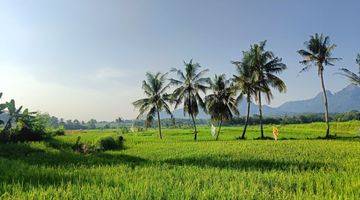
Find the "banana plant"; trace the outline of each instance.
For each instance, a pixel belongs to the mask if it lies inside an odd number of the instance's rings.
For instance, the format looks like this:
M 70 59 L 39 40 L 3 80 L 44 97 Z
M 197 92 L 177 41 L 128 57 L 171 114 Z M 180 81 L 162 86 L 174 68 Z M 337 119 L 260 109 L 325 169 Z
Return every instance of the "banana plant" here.
M 1 133 L 4 134 L 8 133 L 12 126 L 12 122 L 17 121 L 21 115 L 22 106 L 21 106 L 18 108 L 16 108 L 15 102 L 13 99 L 9 102 L 6 102 L 5 104 L 8 111 L 9 117 L 8 121 L 6 123 L 4 128 Z
M 15 119 L 15 122 L 20 123 L 23 127 L 30 128 L 31 128 L 31 126 L 36 119 L 36 117 L 34 115 L 38 112 L 31 112 L 27 109 L 26 109 L 20 114 L 19 112 L 19 115 L 17 119 Z
M 0 115 L 3 114 L 6 107 L 6 104 L 2 103 L 0 105 Z M 0 125 L 4 123 L 0 118 Z M 1 98 L 3 93 L 0 93 L 0 100 Z

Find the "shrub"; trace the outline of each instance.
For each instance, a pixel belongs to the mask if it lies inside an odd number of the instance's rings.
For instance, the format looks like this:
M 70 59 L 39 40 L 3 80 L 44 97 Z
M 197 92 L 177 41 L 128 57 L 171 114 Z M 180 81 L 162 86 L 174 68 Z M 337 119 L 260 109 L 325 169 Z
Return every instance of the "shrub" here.
M 101 150 L 109 150 L 122 149 L 124 146 L 124 140 L 123 136 L 118 136 L 115 140 L 114 138 L 109 136 L 109 137 L 100 138 L 98 142 L 99 148 Z
M 53 129 L 52 132 L 52 134 L 57 136 L 61 136 L 65 135 L 65 131 L 64 128 L 56 128 L 58 129 Z
M 90 145 L 83 143 L 80 142 L 81 138 L 79 135 L 75 144 L 74 144 L 72 148 L 75 152 L 85 154 L 93 153 L 96 152 L 97 149 L 96 146 Z

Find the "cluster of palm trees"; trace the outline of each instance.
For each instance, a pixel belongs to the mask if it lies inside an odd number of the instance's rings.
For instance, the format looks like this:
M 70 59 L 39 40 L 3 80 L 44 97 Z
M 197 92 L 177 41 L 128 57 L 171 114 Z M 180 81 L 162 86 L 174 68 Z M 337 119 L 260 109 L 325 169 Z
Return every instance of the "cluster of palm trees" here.
M 251 102 L 254 100 L 258 104 L 260 121 L 260 138 L 264 138 L 262 118 L 263 114 L 262 109 L 262 98 L 264 97 L 268 104 L 273 98 L 272 90 L 274 89 L 280 92 L 286 92 L 286 84 L 278 75 L 283 72 L 287 68 L 282 59 L 278 57 L 271 51 L 265 50 L 266 40 L 257 44 L 251 45 L 250 50 L 244 51 L 241 61 L 232 61 L 236 69 L 236 73 L 231 79 L 227 79 L 225 74 L 215 75 L 212 79 L 204 76 L 209 70 L 203 68 L 192 60 L 188 62 L 184 62 L 184 70 L 174 68 L 170 70 L 177 78 L 168 78 L 169 73 L 146 73 L 146 80 L 143 81 L 142 85 L 146 98 L 135 101 L 133 104 L 139 111 L 138 119 L 145 118 L 146 124 L 150 124 L 157 117 L 159 132 L 159 137 L 162 138 L 160 113 L 164 111 L 172 117 L 171 105 L 176 109 L 182 104 L 184 113 L 190 116 L 193 123 L 194 133 L 194 140 L 197 140 L 197 135 L 196 118 L 201 108 L 211 116 L 211 120 L 218 124 L 218 130 L 216 134 L 216 139 L 218 139 L 223 121 L 228 120 L 235 116 L 239 116 L 238 103 L 245 98 L 247 103 L 247 109 L 246 120 L 241 139 L 245 138 L 246 131 L 249 118 Z M 304 58 L 299 62 L 305 66 L 300 72 L 306 71 L 313 66 L 317 67 L 320 79 L 324 97 L 325 115 L 325 121 L 327 125 L 326 133 L 326 137 L 330 137 L 330 128 L 328 118 L 328 106 L 323 74 L 324 66 L 333 66 L 335 61 L 341 59 L 332 57 L 332 52 L 337 45 L 330 44 L 329 37 L 322 34 L 317 34 L 311 36 L 309 41 L 305 42 L 305 49 L 297 51 Z M 355 84 L 359 84 L 360 69 L 358 75 L 344 68 L 341 71 Z M 357 60 L 360 68 L 360 54 Z M 171 88 L 174 88 L 172 92 L 168 93 Z

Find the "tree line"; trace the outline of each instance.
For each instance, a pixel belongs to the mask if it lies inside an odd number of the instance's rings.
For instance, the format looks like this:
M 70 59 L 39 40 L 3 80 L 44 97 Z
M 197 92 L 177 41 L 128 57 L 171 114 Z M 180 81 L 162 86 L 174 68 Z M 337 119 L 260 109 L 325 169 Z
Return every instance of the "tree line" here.
M 146 79 L 142 83 L 142 88 L 146 97 L 132 103 L 139 111 L 138 119 L 144 119 L 147 125 L 157 119 L 159 132 L 159 137 L 163 138 L 162 133 L 160 113 L 164 111 L 172 117 L 172 113 L 171 104 L 175 110 L 182 104 L 184 115 L 190 116 L 194 132 L 194 140 L 197 140 L 197 133 L 196 118 L 200 109 L 211 116 L 212 122 L 217 123 L 218 127 L 216 138 L 218 138 L 224 121 L 229 121 L 239 117 L 238 104 L 241 100 L 245 99 L 247 103 L 247 108 L 245 122 L 243 132 L 240 138 L 245 139 L 246 130 L 250 119 L 249 115 L 251 102 L 255 101 L 259 106 L 258 120 L 260 127 L 260 138 L 264 138 L 262 105 L 263 103 L 262 97 L 269 104 L 274 97 L 273 92 L 274 89 L 280 92 L 286 92 L 286 84 L 278 75 L 288 68 L 282 61 L 282 58 L 278 57 L 271 51 L 265 49 L 266 41 L 251 45 L 249 50 L 242 52 L 242 59 L 239 61 L 230 61 L 236 69 L 236 73 L 228 80 L 224 74 L 216 75 L 213 78 L 205 77 L 209 70 L 203 68 L 200 64 L 193 61 L 184 62 L 184 69 L 178 69 L 174 68 L 166 73 L 146 73 Z M 330 132 L 328 105 L 324 77 L 324 71 L 326 66 L 334 66 L 335 62 L 341 59 L 332 56 L 333 51 L 337 45 L 330 43 L 330 37 L 322 34 L 314 34 L 309 40 L 304 43 L 305 48 L 297 51 L 302 59 L 298 62 L 304 66 L 299 73 L 307 71 L 312 67 L 316 67 L 322 90 L 324 102 L 324 119 L 327 127 L 325 137 L 327 138 L 331 137 Z M 341 74 L 347 77 L 353 84 L 360 85 L 360 54 L 356 60 L 359 66 L 359 74 L 354 73 L 345 68 L 341 68 Z M 168 78 L 171 73 L 173 77 Z
M 262 118 L 263 124 L 281 125 L 290 124 L 301 124 L 317 122 L 323 122 L 324 118 L 322 113 L 305 113 L 303 114 L 292 115 L 274 116 L 266 116 Z M 355 120 L 360 120 L 360 111 L 354 110 L 349 112 L 341 113 L 329 113 L 329 122 L 345 122 Z M 192 127 L 193 123 L 191 119 L 181 118 L 172 119 L 168 118 L 161 119 L 161 126 L 168 128 L 187 128 Z M 223 122 L 223 125 L 230 126 L 235 126 L 244 125 L 246 121 L 246 116 L 236 116 L 231 119 Z M 127 126 L 132 125 L 136 127 L 157 128 L 158 120 L 154 120 L 148 127 L 145 120 L 135 120 L 130 122 Z M 248 125 L 254 125 L 259 124 L 259 115 L 254 115 L 249 117 L 248 121 Z M 201 125 L 211 125 L 212 121 L 211 119 L 206 119 L 200 118 L 196 120 L 196 124 Z M 110 128 L 120 128 L 115 126 L 110 125 Z

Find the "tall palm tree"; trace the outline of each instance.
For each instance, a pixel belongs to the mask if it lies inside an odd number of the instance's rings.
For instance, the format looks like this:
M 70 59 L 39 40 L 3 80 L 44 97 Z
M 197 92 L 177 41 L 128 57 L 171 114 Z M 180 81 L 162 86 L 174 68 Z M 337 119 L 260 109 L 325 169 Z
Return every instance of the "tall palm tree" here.
M 271 89 L 271 88 L 275 88 L 280 92 L 286 92 L 286 84 L 276 75 L 282 72 L 287 68 L 283 62 L 282 64 L 282 59 L 275 56 L 273 52 L 265 50 L 266 40 L 257 44 L 252 45 L 248 53 L 250 66 L 254 69 L 254 73 L 255 79 L 258 85 L 256 99 L 258 101 L 261 133 L 261 138 L 264 138 L 263 124 L 262 119 L 263 115 L 262 110 L 262 94 L 264 94 L 268 103 L 273 99 L 273 95 Z
M 245 139 L 245 136 L 248 124 L 249 118 L 250 113 L 251 99 L 256 96 L 258 90 L 258 85 L 255 80 L 254 71 L 251 65 L 250 64 L 250 57 L 248 53 L 247 52 L 243 52 L 243 56 L 242 61 L 235 61 L 231 62 L 235 65 L 237 73 L 238 74 L 233 76 L 233 80 L 236 90 L 240 92 L 240 94 L 238 98 L 239 100 L 246 96 L 247 108 L 246 120 L 245 123 L 242 135 L 241 134 L 241 139 Z
M 359 68 L 358 74 L 355 73 L 345 68 L 341 68 L 342 74 L 343 75 L 349 79 L 349 80 L 352 84 L 360 86 L 360 54 L 358 54 L 356 60 L 357 63 Z
M 207 95 L 205 98 L 205 103 L 207 111 L 210 114 L 213 121 L 218 121 L 218 125 L 219 127 L 218 131 L 216 135 L 216 139 L 217 141 L 221 130 L 222 124 L 224 120 L 228 120 L 232 118 L 234 114 L 239 115 L 238 108 L 237 110 L 238 100 L 235 88 L 230 84 L 230 80 L 226 80 L 225 73 L 220 75 L 216 75 L 210 82 L 210 89 L 212 90 L 212 94 Z
M 146 121 L 147 124 L 152 122 L 156 114 L 157 116 L 158 122 L 159 136 L 161 140 L 162 138 L 161 125 L 160 112 L 164 110 L 167 113 L 172 117 L 172 114 L 169 107 L 168 103 L 170 100 L 170 95 L 167 94 L 166 91 L 169 87 L 169 83 L 166 83 L 166 78 L 167 74 L 155 73 L 157 74 L 146 73 L 147 80 L 142 82 L 142 87 L 147 98 L 144 98 L 133 102 L 134 106 L 139 109 L 139 114 L 137 118 L 138 119 L 142 118 L 145 114 Z
M 197 63 L 193 63 L 192 59 L 188 63 L 184 62 L 185 68 L 184 73 L 182 70 L 174 68 L 170 71 L 177 73 L 178 79 L 170 79 L 172 84 L 177 87 L 173 93 L 173 98 L 175 105 L 175 110 L 180 104 L 184 103 L 183 104 L 184 115 L 187 114 L 191 116 L 194 128 L 194 140 L 197 140 L 197 131 L 195 119 L 199 112 L 199 105 L 201 108 L 205 108 L 205 105 L 199 92 L 205 94 L 208 88 L 209 78 L 203 77 L 208 71 L 208 69 L 200 70 L 201 66 Z
M 326 137 L 330 137 L 330 127 L 328 117 L 328 103 L 326 91 L 325 87 L 323 71 L 325 66 L 333 66 L 334 61 L 340 60 L 340 58 L 336 58 L 332 57 L 332 53 L 336 46 L 335 44 L 330 44 L 330 40 L 329 36 L 325 36 L 321 34 L 316 33 L 314 36 L 310 36 L 310 40 L 304 43 L 306 49 L 297 51 L 304 58 L 300 63 L 306 66 L 299 73 L 309 70 L 313 66 L 317 66 L 318 75 L 320 78 L 323 95 L 325 111 L 325 121 L 327 126 L 326 133 Z

